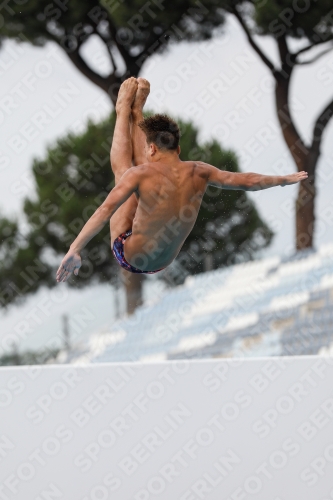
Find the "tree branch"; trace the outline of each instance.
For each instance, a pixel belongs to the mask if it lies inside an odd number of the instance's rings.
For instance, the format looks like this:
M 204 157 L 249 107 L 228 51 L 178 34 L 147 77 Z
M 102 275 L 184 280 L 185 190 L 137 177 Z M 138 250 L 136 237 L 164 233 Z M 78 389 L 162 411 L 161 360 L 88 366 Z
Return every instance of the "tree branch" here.
M 113 87 L 120 84 L 120 78 L 116 76 L 114 72 L 108 76 L 104 77 L 97 73 L 92 69 L 88 65 L 80 55 L 79 50 L 83 43 L 78 43 L 77 47 L 73 50 L 68 50 L 63 46 L 58 38 L 52 33 L 48 32 L 48 37 L 56 43 L 61 46 L 61 47 L 78 70 L 92 82 L 108 94 L 114 105 L 115 105 L 117 94 Z
M 108 93 L 109 88 L 115 78 L 113 74 L 107 77 L 103 77 L 91 69 L 80 55 L 78 49 L 74 50 L 75 51 L 69 52 L 65 51 L 67 55 L 72 62 L 83 75 L 84 75 L 91 81 Z
M 323 56 L 329 52 L 333 49 L 333 46 L 328 49 L 327 49 L 311 59 L 307 61 L 297 61 L 296 59 L 296 64 L 299 65 L 303 65 L 312 64 L 312 63 L 317 61 L 318 60 Z
M 285 141 L 296 164 L 299 171 L 303 169 L 303 162 L 307 154 L 307 148 L 302 139 L 297 129 L 292 117 L 289 102 L 290 79 L 290 75 L 286 77 L 281 72 L 277 76 L 275 92 L 275 98 L 277 115 L 283 136 Z
M 162 45 L 166 45 L 168 41 L 162 42 L 161 43 L 161 39 L 162 35 L 151 32 L 145 43 L 143 50 L 138 55 L 135 59 L 136 63 L 139 67 L 141 67 L 146 59 L 155 53 Z
M 133 60 L 133 58 L 129 52 L 123 44 L 117 42 L 117 30 L 116 26 L 107 9 L 100 6 L 100 8 L 104 15 L 103 20 L 107 23 L 109 30 L 109 36 L 104 36 L 98 29 L 100 24 L 100 20 L 94 21 L 88 15 L 87 20 L 89 25 L 93 27 L 93 32 L 98 35 L 103 42 L 106 46 L 110 55 L 111 61 L 114 68 L 116 71 L 117 67 L 114 57 L 111 51 L 112 44 L 117 48 L 124 61 L 126 68 L 130 66 Z
M 301 49 L 296 52 L 293 53 L 294 57 L 296 58 L 301 54 L 306 52 L 310 50 L 317 45 L 313 44 L 309 44 L 309 45 L 304 47 L 304 48 Z
M 290 78 L 293 69 L 295 65 L 295 60 L 293 54 L 291 54 L 288 47 L 287 40 L 285 36 L 280 36 L 277 40 L 278 49 L 281 61 L 281 68 L 280 75 L 285 78 Z
M 127 68 L 131 63 L 133 58 L 132 57 L 129 53 L 128 51 L 123 44 L 119 43 L 117 43 L 117 29 L 114 23 L 106 9 L 103 9 L 107 15 L 107 19 L 111 36 L 121 56 L 122 56 Z
M 115 60 L 114 56 L 112 52 L 112 44 L 113 43 L 110 42 L 106 43 L 107 49 L 108 47 L 108 52 L 110 56 L 111 61 L 114 69 L 114 72 L 118 70 L 118 66 Z
M 288 57 L 291 55 L 288 47 L 286 37 L 284 36 L 280 36 L 277 40 L 277 42 L 279 53 L 281 60 L 281 65 L 285 64 L 288 60 Z
M 79 53 L 79 50 L 83 42 L 78 44 L 74 50 L 67 50 L 62 44 L 61 47 L 76 67 L 82 73 L 90 80 L 98 86 L 104 90 L 107 91 L 110 84 L 110 80 L 111 74 L 108 78 L 103 77 L 90 68 L 84 60 Z M 48 32 L 48 37 L 60 46 L 60 40 L 52 33 Z
M 313 130 L 313 138 L 311 148 L 312 149 L 319 151 L 323 133 L 328 123 L 333 115 L 333 98 L 326 106 L 319 115 L 315 123 Z
M 268 58 L 262 51 L 258 45 L 255 42 L 250 32 L 250 31 L 241 15 L 235 5 L 231 6 L 231 11 L 235 16 L 238 20 L 244 31 L 247 37 L 249 42 L 252 47 L 272 73 L 274 77 L 275 75 L 277 70 L 273 64 Z
M 93 31 L 100 39 L 107 49 L 108 53 L 110 57 L 113 68 L 114 72 L 115 71 L 119 68 L 118 67 L 115 61 L 114 57 L 112 53 L 112 42 L 111 40 L 107 40 L 97 29 L 96 26 L 94 26 Z
M 296 59 L 300 54 L 301 54 L 306 52 L 317 46 L 329 42 L 327 41 L 331 41 L 333 38 L 332 36 L 332 38 L 325 40 L 321 40 L 317 42 L 315 42 L 304 47 L 298 51 L 292 54 Z

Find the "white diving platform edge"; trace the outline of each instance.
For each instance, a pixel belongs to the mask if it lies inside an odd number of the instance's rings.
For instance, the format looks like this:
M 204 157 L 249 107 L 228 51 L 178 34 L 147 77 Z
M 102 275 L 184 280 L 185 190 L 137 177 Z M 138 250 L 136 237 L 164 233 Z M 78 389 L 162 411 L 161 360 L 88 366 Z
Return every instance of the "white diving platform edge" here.
M 0 499 L 9 500 L 154 500 L 251 500 L 329 500 L 333 498 L 333 358 L 312 356 L 259 358 L 206 360 L 181 360 L 156 363 L 128 363 L 5 367 L 0 369 Z

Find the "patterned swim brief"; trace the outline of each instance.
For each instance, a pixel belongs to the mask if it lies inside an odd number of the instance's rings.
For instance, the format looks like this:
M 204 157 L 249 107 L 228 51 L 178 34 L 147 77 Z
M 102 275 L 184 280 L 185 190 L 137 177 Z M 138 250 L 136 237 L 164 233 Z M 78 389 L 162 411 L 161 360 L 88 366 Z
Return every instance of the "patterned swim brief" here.
M 152 274 L 156 273 L 164 269 L 164 268 L 153 271 L 144 271 L 136 268 L 127 262 L 124 256 L 124 243 L 127 238 L 132 234 L 132 230 L 129 230 L 124 233 L 120 234 L 114 241 L 113 246 L 113 252 L 114 256 L 120 265 L 122 267 L 128 271 L 133 273 Z

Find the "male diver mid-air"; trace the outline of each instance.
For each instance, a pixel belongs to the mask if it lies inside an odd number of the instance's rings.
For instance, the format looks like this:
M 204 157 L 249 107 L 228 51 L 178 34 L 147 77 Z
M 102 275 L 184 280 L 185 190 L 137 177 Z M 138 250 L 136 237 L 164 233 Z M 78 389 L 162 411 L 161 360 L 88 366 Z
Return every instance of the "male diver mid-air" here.
M 183 161 L 179 159 L 180 149 L 179 143 L 180 133 L 178 125 L 166 115 L 154 115 L 144 119 L 142 111 L 150 90 L 149 82 L 142 78 L 129 78 L 121 84 L 116 105 L 116 122 L 111 150 L 111 165 L 115 178 L 115 186 L 102 204 L 86 223 L 63 259 L 56 274 L 57 282 L 65 282 L 73 272 L 77 276 L 81 263 L 80 252 L 95 235 L 110 221 L 111 247 L 114 255 L 120 265 L 129 272 L 151 274 L 162 270 L 174 260 L 194 225 L 198 214 L 203 196 L 208 185 L 212 185 L 225 189 L 257 190 L 294 184 L 307 178 L 308 174 L 304 171 L 288 175 L 280 176 L 261 175 L 254 173 L 236 173 L 220 170 L 213 166 L 200 161 Z

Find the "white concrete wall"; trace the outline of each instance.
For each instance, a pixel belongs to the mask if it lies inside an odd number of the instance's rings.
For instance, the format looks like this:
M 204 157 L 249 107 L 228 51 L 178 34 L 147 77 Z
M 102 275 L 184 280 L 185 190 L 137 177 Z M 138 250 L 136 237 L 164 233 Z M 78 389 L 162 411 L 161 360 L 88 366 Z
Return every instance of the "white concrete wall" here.
M 153 500 L 248 500 L 333 500 L 333 360 L 313 357 L 215 361 L 169 362 L 157 364 L 106 364 L 84 367 L 64 366 L 1 368 L 0 373 L 0 499 L 19 500 Z

